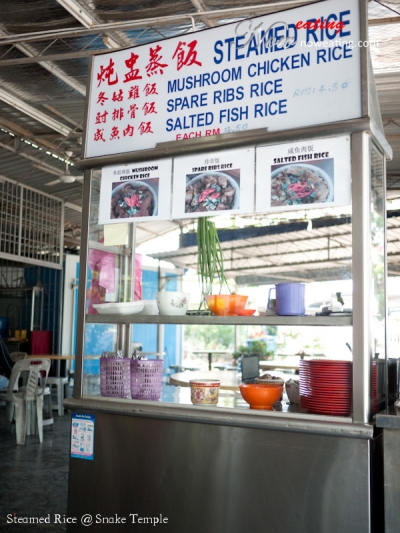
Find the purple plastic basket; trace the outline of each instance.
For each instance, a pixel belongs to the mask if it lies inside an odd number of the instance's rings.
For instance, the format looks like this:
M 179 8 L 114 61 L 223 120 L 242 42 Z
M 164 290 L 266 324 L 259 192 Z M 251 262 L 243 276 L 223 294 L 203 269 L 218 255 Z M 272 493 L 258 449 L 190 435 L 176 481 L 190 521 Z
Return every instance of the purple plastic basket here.
M 143 360 L 131 359 L 131 395 L 132 399 L 159 400 L 161 395 L 163 367 L 163 360 L 159 359 Z
M 108 397 L 130 398 L 130 388 L 131 366 L 130 368 L 131 359 L 123 358 L 102 357 L 104 358 L 100 358 L 100 387 L 101 395 Z

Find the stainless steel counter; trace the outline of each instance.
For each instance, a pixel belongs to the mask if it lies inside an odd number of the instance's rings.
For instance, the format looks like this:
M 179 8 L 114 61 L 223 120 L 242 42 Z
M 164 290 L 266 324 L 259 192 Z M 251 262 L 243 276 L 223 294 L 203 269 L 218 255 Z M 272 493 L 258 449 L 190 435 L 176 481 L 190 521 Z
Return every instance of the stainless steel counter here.
M 393 406 L 389 406 L 388 408 L 382 411 L 376 415 L 376 426 L 381 428 L 392 429 L 400 429 L 400 411 Z
M 400 518 L 399 511 L 400 489 L 400 412 L 394 406 L 390 406 L 376 416 L 376 426 L 383 429 L 383 461 L 384 483 L 385 533 L 398 533 L 400 530 Z

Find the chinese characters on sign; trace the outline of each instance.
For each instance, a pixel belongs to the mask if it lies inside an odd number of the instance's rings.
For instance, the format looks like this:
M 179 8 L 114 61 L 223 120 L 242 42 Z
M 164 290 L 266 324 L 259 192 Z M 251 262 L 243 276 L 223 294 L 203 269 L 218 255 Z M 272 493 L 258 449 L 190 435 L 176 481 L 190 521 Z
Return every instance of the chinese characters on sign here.
M 99 126 L 94 129 L 92 141 L 96 143 L 103 143 L 120 140 L 122 136 L 153 135 L 154 131 L 150 115 L 157 114 L 157 97 L 159 93 L 157 89 L 157 81 L 153 82 L 148 81 L 143 85 L 135 84 L 143 79 L 138 63 L 140 56 L 132 51 L 126 51 L 127 57 L 124 61 L 126 71 L 118 72 L 115 63 L 112 58 L 102 60 L 96 75 L 97 83 L 97 89 L 96 104 L 102 108 L 97 110 L 94 116 L 94 124 Z M 162 46 L 158 44 L 154 47 L 150 47 L 148 60 L 144 69 L 146 76 L 155 78 L 163 75 L 165 70 L 170 66 L 179 71 L 183 66 L 203 65 L 197 58 L 196 39 L 189 42 L 179 41 L 174 53 L 170 59 L 170 65 L 163 60 Z M 109 111 L 104 109 L 108 102 L 115 102 L 114 108 L 108 107 Z M 120 87 L 121 83 L 130 85 Z M 131 104 L 131 99 L 138 103 Z

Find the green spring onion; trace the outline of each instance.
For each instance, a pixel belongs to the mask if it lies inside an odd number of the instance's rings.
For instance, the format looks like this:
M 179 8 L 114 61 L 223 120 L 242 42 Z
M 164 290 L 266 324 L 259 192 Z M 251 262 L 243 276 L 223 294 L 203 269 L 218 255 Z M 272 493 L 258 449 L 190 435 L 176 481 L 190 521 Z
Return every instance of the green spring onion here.
M 224 271 L 224 257 L 223 252 L 215 225 L 208 217 L 204 217 L 198 219 L 198 229 L 197 233 L 198 251 L 198 259 L 197 263 L 199 279 L 200 280 L 202 297 L 199 309 L 201 309 L 205 302 L 205 296 L 212 294 L 212 288 L 214 280 L 219 280 L 220 287 L 219 291 L 221 295 L 224 285 L 229 289 Z

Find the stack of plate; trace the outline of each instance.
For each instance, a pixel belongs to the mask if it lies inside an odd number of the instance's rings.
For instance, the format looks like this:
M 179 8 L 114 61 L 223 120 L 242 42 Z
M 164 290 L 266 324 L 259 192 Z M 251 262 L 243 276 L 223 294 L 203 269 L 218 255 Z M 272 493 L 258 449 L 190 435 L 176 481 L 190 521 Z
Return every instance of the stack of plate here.
M 323 414 L 348 416 L 351 412 L 352 402 L 352 362 L 348 361 L 328 360 L 300 360 L 300 406 L 314 413 Z
M 378 381 L 377 362 L 373 360 L 372 365 L 372 384 L 373 406 L 373 412 L 377 412 L 379 410 L 379 406 L 378 385 Z

